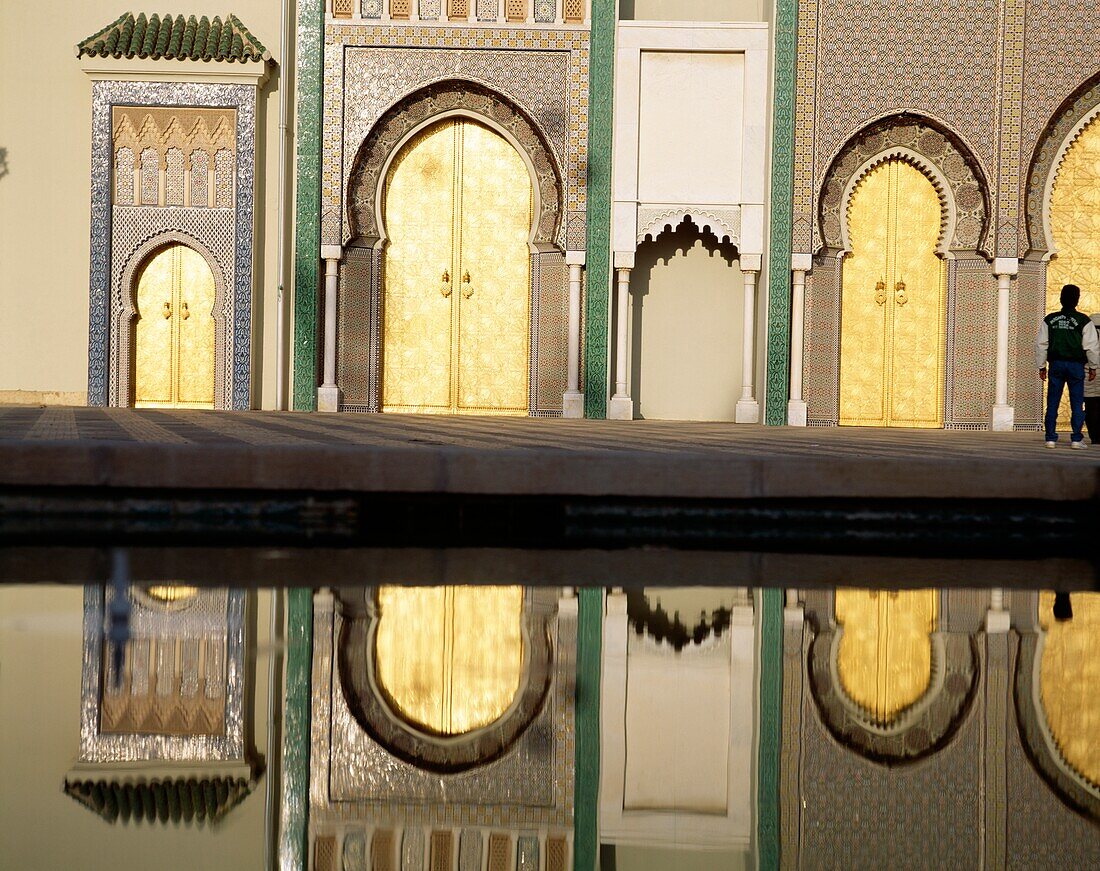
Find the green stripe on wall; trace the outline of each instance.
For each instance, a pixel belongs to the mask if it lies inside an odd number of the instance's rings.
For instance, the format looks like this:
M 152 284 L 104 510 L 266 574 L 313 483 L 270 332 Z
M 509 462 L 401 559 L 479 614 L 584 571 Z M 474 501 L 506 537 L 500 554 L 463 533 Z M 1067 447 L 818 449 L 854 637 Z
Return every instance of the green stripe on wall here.
M 610 316 L 609 295 L 611 276 L 610 250 L 611 210 L 611 167 L 613 79 L 616 8 L 615 0 L 592 0 L 590 45 L 588 137 L 585 346 L 584 351 L 585 371 L 584 376 L 585 416 L 589 418 L 606 418 L 608 378 L 608 332 Z
M 603 588 L 581 588 L 579 592 L 577 638 L 577 669 L 575 711 L 574 870 L 578 871 L 595 869 L 599 846 L 598 823 L 598 800 L 600 765 L 600 727 L 599 722 L 603 597 Z
M 761 628 L 758 737 L 757 844 L 758 868 L 765 871 L 779 868 L 780 857 L 779 834 L 779 780 L 781 724 L 784 595 L 782 589 L 766 589 L 761 592 L 760 624 Z
M 298 0 L 297 39 L 296 43 L 297 131 L 294 294 L 293 409 L 314 410 L 316 403 L 318 318 L 317 303 L 319 280 L 320 245 L 320 177 L 324 0 Z
M 305 871 L 307 864 L 311 703 L 312 639 L 313 614 L 311 589 L 295 588 L 288 591 L 286 644 L 287 648 L 284 695 L 285 701 L 282 758 L 282 784 L 280 808 L 279 867 L 282 871 Z
M 797 0 L 776 0 L 774 88 L 769 248 L 769 294 L 765 424 L 782 425 L 786 423 L 789 383 L 792 229 L 793 148 L 797 22 Z

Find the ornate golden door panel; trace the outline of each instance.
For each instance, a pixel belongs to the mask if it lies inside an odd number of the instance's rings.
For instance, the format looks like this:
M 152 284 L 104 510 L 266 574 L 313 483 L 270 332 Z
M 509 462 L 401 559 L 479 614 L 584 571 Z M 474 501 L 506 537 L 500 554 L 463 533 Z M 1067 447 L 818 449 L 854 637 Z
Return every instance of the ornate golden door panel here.
M 840 380 L 840 425 L 942 427 L 945 353 L 946 263 L 935 254 L 941 226 L 941 205 L 936 190 L 920 171 L 901 160 L 888 160 L 865 175 L 853 194 L 848 214 L 852 252 L 844 262 L 841 304 Z
M 385 261 L 382 406 L 384 411 L 523 415 L 528 409 L 530 306 L 530 234 L 533 195 L 529 172 L 518 152 L 502 137 L 472 120 L 446 120 L 415 136 L 393 163 L 385 188 L 384 209 L 389 242 Z
M 134 406 L 214 408 L 215 328 L 213 313 L 216 282 L 203 256 L 185 245 L 173 243 L 156 252 L 141 272 L 136 295 L 137 321 L 135 331 Z
M 1081 299 L 1077 309 L 1089 315 L 1100 311 L 1100 119 L 1094 119 L 1084 129 L 1068 150 L 1059 169 L 1052 189 L 1050 209 L 1051 233 L 1057 253 L 1047 264 L 1047 312 L 1060 309 L 1060 290 L 1066 284 L 1077 284 L 1081 289 Z M 1059 425 L 1069 427 L 1068 390 L 1062 404 Z
M 844 629 L 837 655 L 837 667 L 842 685 L 849 696 L 879 723 L 888 724 L 900 713 L 919 699 L 928 688 L 931 677 L 931 633 L 936 630 L 938 619 L 938 594 L 936 590 L 888 591 L 838 589 L 835 598 L 835 618 Z
M 465 587 L 382 587 L 378 594 L 379 616 L 375 658 L 378 682 L 399 714 L 415 725 L 438 734 L 459 735 L 493 723 L 507 711 L 519 689 L 524 664 L 522 587 L 469 586 Z

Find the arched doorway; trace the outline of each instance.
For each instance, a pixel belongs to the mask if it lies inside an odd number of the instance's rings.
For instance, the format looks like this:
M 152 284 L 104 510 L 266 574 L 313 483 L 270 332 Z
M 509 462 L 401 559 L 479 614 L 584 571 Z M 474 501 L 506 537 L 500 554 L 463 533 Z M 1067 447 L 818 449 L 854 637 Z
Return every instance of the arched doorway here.
M 842 267 L 839 417 L 840 425 L 943 427 L 946 314 L 946 263 L 936 253 L 942 225 L 942 208 L 937 190 L 921 171 L 902 159 L 886 160 L 867 172 L 853 190 L 847 215 L 851 250 Z
M 938 629 L 938 593 L 934 590 L 890 591 L 837 589 L 835 603 L 836 622 L 844 628 L 837 654 L 837 667 L 841 683 L 848 696 L 878 724 L 887 725 L 921 698 L 928 689 L 932 676 L 932 650 L 930 634 Z
M 1060 307 L 1060 290 L 1066 284 L 1076 284 L 1082 289 L 1078 310 L 1090 314 L 1100 311 L 1100 118 L 1094 118 L 1085 127 L 1069 147 L 1055 177 L 1050 200 L 1050 230 L 1056 253 L 1048 263 L 1047 276 L 1046 311 L 1057 311 Z M 1060 408 L 1059 425 L 1068 427 L 1070 420 L 1068 390 Z
M 205 258 L 191 247 L 178 243 L 171 243 L 153 252 L 141 270 L 135 296 L 136 311 L 133 398 L 135 407 L 168 407 L 213 408 L 215 392 L 215 279 Z
M 384 259 L 382 407 L 384 411 L 522 415 L 528 412 L 530 337 L 530 245 L 534 193 L 529 169 L 514 147 L 489 127 L 466 118 L 450 118 L 427 127 L 409 141 L 390 167 L 383 195 L 383 213 L 388 241 Z

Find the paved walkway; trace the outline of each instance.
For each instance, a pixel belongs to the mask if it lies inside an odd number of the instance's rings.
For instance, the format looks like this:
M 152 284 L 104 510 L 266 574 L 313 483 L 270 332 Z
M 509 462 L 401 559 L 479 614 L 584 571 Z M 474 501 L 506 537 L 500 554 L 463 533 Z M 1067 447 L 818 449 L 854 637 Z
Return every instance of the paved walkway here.
M 572 421 L 553 419 L 299 413 L 0 407 L 0 487 L 85 486 L 321 491 L 603 496 L 658 498 L 779 498 L 1094 499 L 1100 494 L 1100 447 L 1071 452 L 1066 438 L 1056 451 L 1044 450 L 1038 433 L 978 433 L 931 430 L 769 427 L 669 421 Z

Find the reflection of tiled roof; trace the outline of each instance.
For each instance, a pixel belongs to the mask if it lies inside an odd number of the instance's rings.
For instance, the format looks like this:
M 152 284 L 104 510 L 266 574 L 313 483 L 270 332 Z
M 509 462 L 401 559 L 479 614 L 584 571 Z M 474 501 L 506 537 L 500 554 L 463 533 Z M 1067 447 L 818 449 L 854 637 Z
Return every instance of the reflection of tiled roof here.
M 148 18 L 143 14 L 124 13 L 118 20 L 77 44 L 77 56 L 153 59 L 163 59 L 241 62 L 269 60 L 270 54 L 233 13 L 223 21 L 219 16 L 210 21 L 205 15 L 200 18 L 154 14 Z
M 252 786 L 246 779 L 227 776 L 200 779 L 193 777 L 133 782 L 123 779 L 100 778 L 93 780 L 65 781 L 65 792 L 110 822 L 135 820 L 150 823 L 198 819 L 210 823 L 216 822 L 250 793 Z

